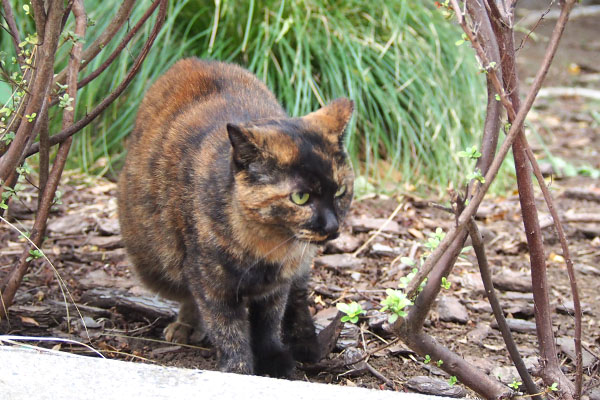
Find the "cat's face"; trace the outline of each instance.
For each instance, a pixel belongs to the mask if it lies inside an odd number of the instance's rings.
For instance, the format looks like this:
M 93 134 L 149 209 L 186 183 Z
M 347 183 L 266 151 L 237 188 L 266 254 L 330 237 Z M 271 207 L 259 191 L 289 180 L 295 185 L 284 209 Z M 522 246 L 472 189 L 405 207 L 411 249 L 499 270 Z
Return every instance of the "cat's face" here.
M 242 125 L 227 125 L 232 148 L 233 165 L 236 171 L 235 180 L 236 187 L 234 201 L 247 220 L 272 227 L 276 226 L 285 234 L 300 240 L 320 243 L 338 236 L 341 223 L 349 208 L 353 193 L 353 174 L 342 145 L 345 128 L 353 112 L 353 101 L 339 98 L 327 106 L 302 118 L 295 118 L 259 121 Z

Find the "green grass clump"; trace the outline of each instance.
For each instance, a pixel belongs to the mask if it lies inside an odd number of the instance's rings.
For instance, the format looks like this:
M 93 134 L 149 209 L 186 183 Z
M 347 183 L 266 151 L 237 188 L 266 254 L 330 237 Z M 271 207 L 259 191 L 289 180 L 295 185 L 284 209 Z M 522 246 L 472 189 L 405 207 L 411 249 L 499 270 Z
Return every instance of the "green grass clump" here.
M 302 115 L 337 97 L 347 96 L 356 102 L 355 116 L 349 129 L 348 148 L 356 170 L 376 185 L 404 182 L 416 184 L 439 185 L 441 191 L 451 182 L 464 183 L 466 161 L 457 157 L 459 151 L 479 142 L 485 103 L 483 80 L 469 45 L 456 46 L 461 32 L 431 4 L 417 0 L 386 0 L 375 2 L 352 0 L 257 1 L 253 0 L 184 0 L 171 3 L 167 21 L 139 74 L 128 90 L 100 117 L 76 136 L 72 157 L 84 171 L 106 173 L 122 156 L 124 140 L 132 128 L 137 107 L 145 91 L 156 78 L 182 56 L 195 56 L 239 63 L 255 73 L 274 91 L 292 116 Z M 81 92 L 76 112 L 80 117 L 120 82 L 144 40 L 140 38 L 127 49 L 114 65 Z M 120 2 L 116 0 L 87 3 L 89 16 L 97 21 L 86 36 L 93 38 L 109 21 Z M 136 7 L 131 21 L 135 21 L 145 10 L 149 0 L 142 0 Z M 88 68 L 88 72 L 97 67 L 105 57 L 99 56 Z M 102 51 L 107 54 L 117 45 L 116 41 Z M 146 26 L 146 35 L 152 27 Z

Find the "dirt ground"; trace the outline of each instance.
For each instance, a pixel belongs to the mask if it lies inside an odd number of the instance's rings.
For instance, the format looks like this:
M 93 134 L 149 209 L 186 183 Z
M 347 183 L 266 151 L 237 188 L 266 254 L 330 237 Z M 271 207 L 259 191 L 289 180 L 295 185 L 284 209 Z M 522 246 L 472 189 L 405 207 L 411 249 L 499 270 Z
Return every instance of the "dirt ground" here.
M 215 369 L 215 357 L 210 345 L 178 346 L 162 341 L 162 329 L 175 315 L 176 305 L 154 296 L 138 284 L 121 244 L 116 216 L 115 183 L 66 172 L 61 186 L 62 200 L 51 216 L 44 248 L 53 266 L 39 258 L 25 277 L 8 320 L 0 321 L 0 333 L 58 338 L 69 338 L 89 343 L 107 357 L 191 368 Z M 386 288 L 397 288 L 400 279 L 411 270 L 399 260 L 404 256 L 419 258 L 426 250 L 424 242 L 439 227 L 448 230 L 453 217 L 427 205 L 430 200 L 404 194 L 396 198 L 372 197 L 355 202 L 341 238 L 326 248 L 313 267 L 311 298 L 317 324 L 324 327 L 336 313 L 335 302 L 358 301 L 368 313 L 355 325 L 347 323 L 335 349 L 328 358 L 346 360 L 348 367 L 316 370 L 307 366 L 297 369 L 295 379 L 400 391 L 416 390 L 416 377 L 436 378 L 443 384 L 451 377 L 398 341 L 378 351 L 393 340 L 378 309 Z M 560 213 L 571 219 L 586 214 L 597 219 L 600 214 L 600 182 L 587 176 L 600 169 L 600 104 L 577 97 L 540 98 L 529 120 L 528 137 L 540 159 L 546 159 L 546 149 L 560 159 L 552 165 L 544 163 L 546 170 L 555 168 L 551 186 Z M 499 331 L 493 327 L 491 309 L 486 300 L 472 249 L 464 253 L 450 276 L 450 289 L 443 289 L 426 323 L 425 331 L 487 373 L 509 384 L 520 380 L 513 369 Z M 480 208 L 478 219 L 505 313 L 514 325 L 514 337 L 529 369 L 536 370 L 538 352 L 526 245 L 516 192 L 502 197 L 488 197 Z M 597 282 L 600 277 L 600 223 L 570 222 L 565 225 L 575 266 L 584 310 L 583 336 L 586 395 L 593 399 L 600 399 L 600 358 L 600 295 Z M 578 19 L 569 25 L 546 86 L 572 86 L 600 89 L 600 26 L 596 17 Z M 573 378 L 572 342 L 574 323 L 569 283 L 560 247 L 551 225 L 544 229 L 550 299 L 554 308 L 553 325 L 564 371 Z M 520 51 L 520 75 L 525 88 L 537 69 L 552 26 L 546 22 L 536 32 L 531 42 Z M 12 227 L 0 224 L 0 280 L 6 275 L 23 249 L 22 241 Z M 30 229 L 36 200 L 34 194 L 11 207 L 10 220 L 18 229 Z M 382 232 L 355 257 L 350 256 L 399 205 L 401 210 Z M 86 348 L 54 341 L 33 344 L 88 355 Z M 443 388 L 448 395 L 475 396 L 459 384 Z M 548 219 L 546 206 L 538 201 L 543 226 Z M 367 362 L 349 365 L 368 352 Z M 58 273 L 68 293 L 60 290 Z M 78 315 L 73 303 L 78 305 L 83 318 Z

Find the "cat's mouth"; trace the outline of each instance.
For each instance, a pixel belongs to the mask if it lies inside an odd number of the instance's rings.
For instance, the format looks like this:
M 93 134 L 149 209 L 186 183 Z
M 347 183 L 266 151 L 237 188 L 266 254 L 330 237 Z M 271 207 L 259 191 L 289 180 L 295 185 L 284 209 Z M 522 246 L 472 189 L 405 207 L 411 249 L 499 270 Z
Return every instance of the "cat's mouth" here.
M 313 232 L 302 231 L 295 235 L 298 240 L 303 241 L 309 242 L 313 244 L 321 245 L 331 240 L 338 238 L 340 234 L 339 232 L 334 232 L 330 234 L 320 234 Z

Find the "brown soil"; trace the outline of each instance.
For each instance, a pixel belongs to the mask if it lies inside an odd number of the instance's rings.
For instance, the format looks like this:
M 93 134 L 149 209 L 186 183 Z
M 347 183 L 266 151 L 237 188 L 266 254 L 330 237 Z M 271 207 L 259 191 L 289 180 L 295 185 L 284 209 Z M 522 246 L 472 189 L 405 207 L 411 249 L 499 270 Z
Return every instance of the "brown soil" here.
M 114 183 L 66 173 L 62 186 L 64 202 L 53 211 L 44 250 L 54 266 L 37 259 L 25 277 L 8 320 L 0 321 L 0 333 L 52 337 L 71 337 L 89 343 L 108 357 L 193 368 L 215 369 L 215 359 L 210 346 L 182 347 L 163 342 L 161 333 L 173 311 L 173 304 L 154 298 L 137 283 L 119 241 Z M 449 376 L 400 343 L 375 351 L 394 339 L 376 319 L 380 301 L 387 288 L 396 288 L 400 278 L 410 270 L 394 259 L 414 251 L 417 259 L 427 250 L 423 243 L 437 227 L 448 228 L 453 221 L 451 216 L 428 206 L 424 199 L 404 195 L 400 199 L 377 197 L 355 202 L 345 232 L 362 244 L 374 233 L 362 231 L 358 217 L 387 218 L 400 202 L 402 209 L 393 220 L 399 225 L 385 231 L 359 254 L 359 264 L 344 267 L 325 258 L 313 269 L 312 292 L 313 309 L 317 319 L 332 312 L 336 302 L 358 301 L 369 313 L 353 329 L 347 328 L 330 358 L 351 357 L 353 352 L 369 352 L 368 364 L 383 376 L 378 377 L 363 364 L 340 371 L 298 369 L 295 378 L 343 385 L 405 391 L 409 378 L 424 375 L 448 380 Z M 483 370 L 509 383 L 513 381 L 510 361 L 499 331 L 490 327 L 493 318 L 483 292 L 474 255 L 471 249 L 459 261 L 449 278 L 451 288 L 442 290 L 439 300 L 456 298 L 467 309 L 466 321 L 449 322 L 444 309 L 433 307 L 425 328 L 427 333 Z M 487 242 L 488 255 L 506 315 L 523 323 L 533 322 L 533 304 L 528 290 L 529 276 L 528 256 L 516 193 L 503 197 L 488 198 L 481 206 L 478 221 Z M 541 99 L 531 119 L 530 139 L 541 159 L 546 156 L 533 131 L 537 130 L 551 152 L 576 167 L 585 164 L 600 170 L 600 105 L 576 98 Z M 590 398 L 600 398 L 598 370 L 600 349 L 600 295 L 597 282 L 600 277 L 600 224 L 568 223 L 566 228 L 585 311 L 583 343 L 591 353 L 586 361 L 584 386 Z M 593 77 L 600 51 L 600 28 L 594 18 L 574 21 L 570 26 L 550 76 L 549 86 L 568 85 L 582 86 L 582 78 Z M 550 226 L 544 230 L 550 298 L 554 308 L 553 325 L 556 337 L 568 344 L 558 347 L 564 370 L 572 378 L 575 366 L 568 354 L 574 327 L 569 284 L 560 246 Z M 587 192 L 590 197 L 600 198 L 600 185 L 597 180 L 582 176 L 554 180 L 551 185 L 560 213 L 600 214 L 599 201 L 575 199 L 571 189 Z M 0 280 L 5 276 L 22 250 L 23 245 L 14 230 L 5 224 L 0 224 Z M 526 84 L 538 65 L 551 27 L 547 23 L 537 31 L 537 40 L 520 51 L 522 80 Z M 33 195 L 13 204 L 11 221 L 20 229 L 30 229 L 36 199 Z M 537 364 L 538 347 L 535 331 L 513 334 L 527 364 L 534 369 Z M 157 302 L 147 308 L 115 302 L 116 294 Z M 98 308 L 81 308 L 88 331 L 72 308 L 67 319 L 65 307 L 74 301 L 78 304 L 95 304 Z M 43 347 L 59 346 L 66 351 L 88 354 L 84 347 L 45 342 L 36 344 Z M 110 301 L 101 305 L 98 288 L 112 293 Z M 65 301 L 59 286 L 58 273 L 69 292 Z M 537 202 L 541 215 L 548 211 L 541 200 Z M 600 89 L 600 80 L 593 81 L 585 86 Z

